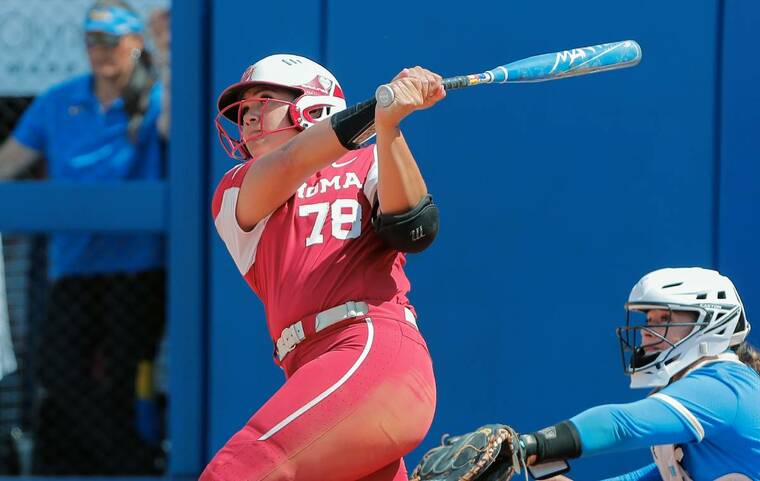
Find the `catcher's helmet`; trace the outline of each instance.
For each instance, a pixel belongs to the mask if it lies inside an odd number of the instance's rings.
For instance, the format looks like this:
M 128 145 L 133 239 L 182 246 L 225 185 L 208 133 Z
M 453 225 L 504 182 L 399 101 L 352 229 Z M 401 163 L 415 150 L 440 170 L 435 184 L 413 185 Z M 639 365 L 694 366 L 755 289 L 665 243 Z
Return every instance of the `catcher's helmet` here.
M 327 69 L 315 62 L 302 56 L 287 54 L 270 55 L 249 66 L 243 74 L 240 81 L 224 90 L 218 100 L 218 113 L 216 123 L 222 145 L 230 156 L 236 159 L 246 159 L 251 157 L 250 153 L 245 149 L 241 126 L 240 107 L 245 101 L 242 97 L 245 91 L 256 85 L 267 85 L 292 90 L 296 97 L 289 103 L 289 115 L 292 122 L 292 128 L 303 130 L 328 117 L 346 108 L 344 93 L 337 80 Z M 230 123 L 225 121 L 231 121 L 237 131 L 237 136 L 230 135 Z
M 665 386 L 673 376 L 703 357 L 715 356 L 742 342 L 750 331 L 750 325 L 745 315 L 743 305 L 731 280 L 716 271 L 700 268 L 667 268 L 654 271 L 642 277 L 633 288 L 625 307 L 627 313 L 626 326 L 617 329 L 625 371 L 630 375 L 632 388 Z M 638 323 L 632 321 L 631 313 L 645 313 L 652 309 L 695 312 L 696 316 L 695 322 L 683 323 L 670 322 L 656 325 L 659 331 L 665 330 L 664 336 L 647 326 L 645 320 Z M 668 348 L 647 354 L 642 344 L 641 330 L 646 330 L 657 339 L 657 344 L 665 343 Z M 666 340 L 667 329 L 676 326 L 691 326 L 689 333 L 681 340 L 674 342 Z

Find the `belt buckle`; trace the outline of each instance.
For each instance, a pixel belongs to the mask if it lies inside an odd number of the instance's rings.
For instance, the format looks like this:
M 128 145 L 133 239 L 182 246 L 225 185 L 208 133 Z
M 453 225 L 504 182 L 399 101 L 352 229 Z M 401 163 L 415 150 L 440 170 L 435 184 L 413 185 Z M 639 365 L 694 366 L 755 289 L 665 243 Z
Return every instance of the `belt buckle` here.
M 357 302 L 353 301 L 349 301 L 344 304 L 346 311 L 345 315 L 344 315 L 343 319 L 353 318 L 363 314 Z
M 285 356 L 285 355 L 292 351 L 298 343 L 302 341 L 305 337 L 301 321 L 300 321 L 290 326 L 285 328 L 277 342 L 277 347 L 278 355 L 281 361 Z

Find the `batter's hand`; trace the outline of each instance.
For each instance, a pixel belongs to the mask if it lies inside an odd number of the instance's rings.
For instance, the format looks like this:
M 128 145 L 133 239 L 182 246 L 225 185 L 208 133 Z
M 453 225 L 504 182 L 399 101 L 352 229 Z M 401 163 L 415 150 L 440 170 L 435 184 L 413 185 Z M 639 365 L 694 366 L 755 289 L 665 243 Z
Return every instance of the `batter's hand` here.
M 375 124 L 377 128 L 390 127 L 395 127 L 407 116 L 416 110 L 429 108 L 446 96 L 446 92 L 442 84 L 442 76 L 421 67 L 417 67 L 403 69 L 389 84 L 395 95 L 393 103 L 387 107 L 376 106 L 375 115 Z

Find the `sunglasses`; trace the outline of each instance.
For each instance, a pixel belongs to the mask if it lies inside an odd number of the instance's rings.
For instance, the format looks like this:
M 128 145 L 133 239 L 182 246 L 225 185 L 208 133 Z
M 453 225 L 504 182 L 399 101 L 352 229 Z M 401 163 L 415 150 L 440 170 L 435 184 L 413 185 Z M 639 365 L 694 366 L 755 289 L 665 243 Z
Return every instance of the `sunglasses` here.
M 86 32 L 85 37 L 85 42 L 87 47 L 91 47 L 102 46 L 111 49 L 115 48 L 120 43 L 121 36 L 116 35 L 104 32 L 93 31 L 91 32 Z

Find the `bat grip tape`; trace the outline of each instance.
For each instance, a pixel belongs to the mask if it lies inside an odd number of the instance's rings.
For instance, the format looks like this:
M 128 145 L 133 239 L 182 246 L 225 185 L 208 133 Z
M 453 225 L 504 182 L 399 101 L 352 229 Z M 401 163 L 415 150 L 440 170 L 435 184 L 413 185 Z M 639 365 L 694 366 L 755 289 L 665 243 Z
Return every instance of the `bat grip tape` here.
M 444 79 L 442 82 L 443 85 L 446 90 L 451 90 L 463 88 L 467 87 L 469 84 L 469 79 L 465 76 L 457 76 Z

